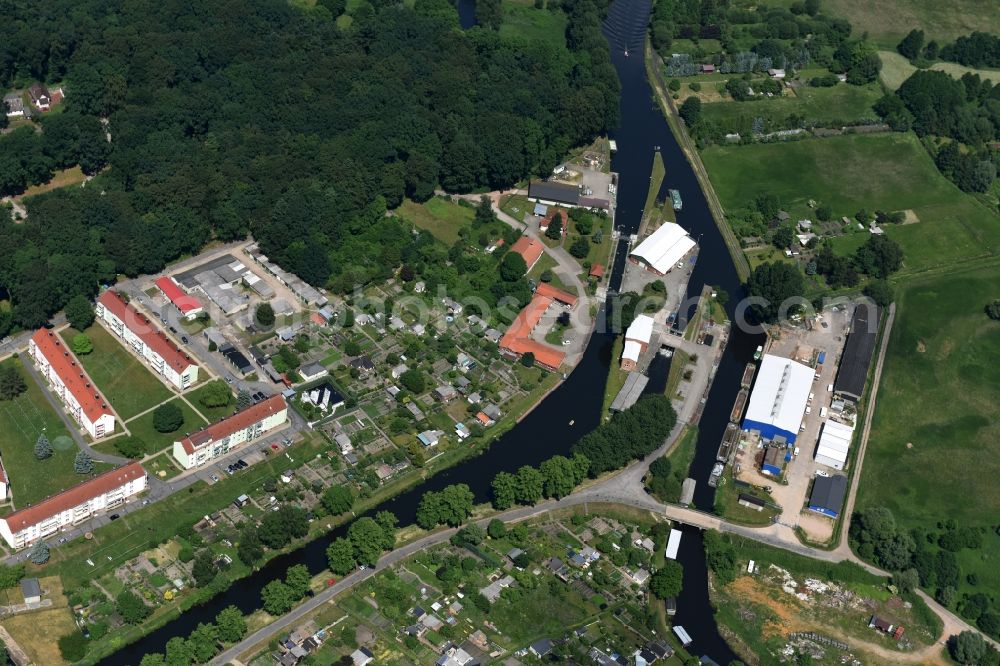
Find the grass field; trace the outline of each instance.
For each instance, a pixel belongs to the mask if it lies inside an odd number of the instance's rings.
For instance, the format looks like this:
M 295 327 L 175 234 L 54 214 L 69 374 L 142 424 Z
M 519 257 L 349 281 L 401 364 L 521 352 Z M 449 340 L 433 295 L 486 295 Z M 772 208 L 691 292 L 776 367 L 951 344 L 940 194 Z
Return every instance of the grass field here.
M 564 48 L 565 43 L 566 15 L 562 12 L 553 12 L 535 9 L 532 4 L 528 4 L 506 0 L 502 2 L 503 14 L 503 22 L 500 29 L 500 35 L 505 38 L 518 37 L 535 41 L 542 41 L 553 45 L 557 44 Z
M 893 51 L 881 51 L 879 54 L 883 62 L 883 68 L 880 74 L 881 81 L 890 89 L 896 90 L 917 68 L 913 65 L 903 56 Z M 989 79 L 996 83 L 1000 81 L 1000 70 L 978 69 L 966 67 L 957 63 L 947 62 L 938 62 L 931 65 L 930 69 L 943 71 L 955 78 L 959 78 L 966 72 L 978 73 L 983 79 Z
M 459 230 L 464 226 L 470 225 L 474 215 L 474 209 L 462 206 L 439 197 L 435 197 L 420 205 L 408 199 L 396 210 L 398 215 L 418 227 L 426 230 L 450 247 L 458 238 Z
M 702 152 L 703 160 L 724 207 L 729 211 L 744 208 L 763 190 L 776 194 L 795 220 L 815 215 L 806 203 L 811 199 L 830 205 L 836 217 L 851 216 L 860 209 L 889 211 L 913 209 L 920 222 L 898 226 L 889 225 L 885 231 L 902 246 L 905 254 L 903 273 L 948 265 L 960 260 L 995 254 L 1000 247 L 1000 218 L 970 196 L 963 193 L 941 175 L 913 134 L 850 135 L 785 143 L 756 144 L 745 146 L 713 146 Z
M 21 198 L 33 196 L 64 187 L 81 184 L 85 180 L 85 176 L 80 167 L 77 166 L 66 169 L 56 171 L 49 182 L 39 185 L 32 186 L 26 189 Z
M 162 479 L 170 479 L 177 475 L 182 471 L 168 458 L 168 453 L 165 452 L 147 461 L 143 465 L 149 475 Z
M 897 295 L 899 311 L 893 328 L 862 474 L 858 502 L 859 509 L 877 504 L 889 507 L 902 527 L 932 526 L 939 520 L 953 519 L 960 525 L 983 525 L 991 535 L 981 551 L 963 551 L 962 572 L 977 571 L 984 589 L 1000 590 L 1000 538 L 992 535 L 1000 507 L 1000 422 L 996 417 L 1000 396 L 1000 324 L 989 320 L 982 311 L 985 304 L 996 297 L 1000 271 L 995 267 L 909 283 Z
M 153 426 L 153 412 L 149 412 L 128 423 L 127 426 L 132 434 L 145 442 L 148 452 L 152 453 L 172 446 L 173 442 L 181 438 L 187 433 L 196 431 L 209 424 L 201 418 L 183 401 L 178 397 L 168 403 L 178 405 L 184 417 L 184 423 L 173 433 L 159 433 Z
M 928 40 L 935 39 L 942 43 L 951 41 L 957 36 L 977 31 L 1000 33 L 1000 15 L 994 0 L 952 0 L 946 3 L 929 0 L 891 0 L 880 2 L 869 0 L 826 0 L 821 10 L 826 14 L 845 17 L 852 25 L 857 36 L 867 32 L 870 39 L 883 48 L 894 49 L 900 40 L 913 28 L 924 29 Z
M 229 404 L 225 406 L 209 408 L 202 404 L 199 399 L 203 392 L 205 387 L 203 386 L 185 395 L 186 399 L 209 421 L 214 423 L 222 418 L 231 414 L 235 408 L 236 401 L 235 396 L 231 399 Z
M 12 638 L 24 649 L 35 664 L 57 665 L 66 664 L 58 647 L 58 638 L 78 631 L 58 577 L 48 577 L 40 579 L 41 587 L 50 592 L 45 596 L 52 599 L 53 606 L 42 610 L 5 617 L 3 623 L 4 628 L 10 633 Z
M 79 357 L 81 364 L 121 418 L 127 420 L 171 397 L 172 393 L 133 355 L 111 334 L 96 323 L 85 332 L 93 342 L 94 350 L 89 354 Z M 62 334 L 68 345 L 78 330 L 66 329 Z
M 884 94 L 877 85 L 857 86 L 843 84 L 828 88 L 803 87 L 794 95 L 747 102 L 727 101 L 702 105 L 702 115 L 704 119 L 719 124 L 725 132 L 738 132 L 745 135 L 750 133 L 754 119 L 758 117 L 764 119 L 764 132 L 793 128 L 797 126 L 789 122 L 789 116 L 794 114 L 805 119 L 807 125 L 832 126 L 878 119 L 871 106 Z
M 64 442 L 71 437 L 61 418 L 51 407 L 41 389 L 28 374 L 18 359 L 8 359 L 1 365 L 17 367 L 25 378 L 29 389 L 16 399 L 9 401 L 0 401 L 0 455 L 9 478 L 15 507 L 23 507 L 77 484 L 86 478 L 73 472 L 73 462 L 79 448 L 70 440 L 70 446 L 53 445 L 53 456 L 43 461 L 37 460 L 34 455 L 34 446 L 39 434 L 44 431 L 51 443 L 59 438 Z M 102 465 L 94 466 L 102 471 L 107 467 Z

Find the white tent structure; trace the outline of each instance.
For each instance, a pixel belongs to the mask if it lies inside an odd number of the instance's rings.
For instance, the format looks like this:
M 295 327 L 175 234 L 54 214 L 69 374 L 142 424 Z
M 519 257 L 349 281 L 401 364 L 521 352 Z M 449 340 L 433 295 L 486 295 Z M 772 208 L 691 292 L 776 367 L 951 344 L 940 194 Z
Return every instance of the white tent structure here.
M 642 352 L 642 346 L 637 342 L 629 340 L 626 340 L 622 355 L 623 360 L 631 361 L 633 364 L 637 363 Z
M 743 424 L 743 430 L 758 430 L 764 440 L 772 440 L 779 436 L 784 437 L 787 444 L 791 446 L 795 442 L 807 403 L 815 372 L 811 367 L 789 359 L 765 353 L 762 359 Z
M 854 433 L 854 429 L 846 425 L 831 420 L 824 423 L 823 430 L 816 450 L 815 457 L 816 462 L 833 468 L 837 470 L 842 470 L 847 460 L 848 452 Z
M 664 275 L 680 261 L 696 244 L 682 227 L 676 223 L 666 222 L 630 252 L 630 257 L 640 261 L 657 274 Z
M 648 344 L 651 339 L 653 330 L 654 322 L 653 318 L 644 314 L 637 315 L 626 331 L 625 336 L 625 341 L 635 341 L 642 344 Z

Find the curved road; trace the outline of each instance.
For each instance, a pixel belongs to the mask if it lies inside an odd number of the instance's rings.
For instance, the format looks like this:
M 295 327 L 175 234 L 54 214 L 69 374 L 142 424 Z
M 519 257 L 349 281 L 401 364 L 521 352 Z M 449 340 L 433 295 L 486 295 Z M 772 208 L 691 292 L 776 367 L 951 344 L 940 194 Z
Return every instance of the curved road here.
M 829 551 L 803 545 L 790 527 L 776 523 L 763 528 L 738 525 L 698 510 L 659 502 L 646 493 L 643 481 L 651 462 L 669 451 L 675 444 L 684 428 L 684 423 L 680 421 L 659 448 L 645 458 L 560 500 L 550 500 L 531 507 L 519 507 L 476 521 L 484 527 L 494 517 L 506 522 L 523 521 L 551 511 L 591 503 L 611 503 L 647 510 L 672 520 L 703 529 L 712 529 L 733 534 L 808 557 L 829 562 L 851 561 L 877 575 L 886 576 L 890 574 L 858 559 L 847 545 L 847 520 L 841 534 L 841 542 L 836 549 Z M 396 549 L 382 557 L 374 569 L 359 570 L 345 577 L 280 618 L 250 635 L 212 660 L 213 665 L 234 662 L 243 653 L 295 624 L 318 607 L 370 577 L 376 572 L 391 567 L 421 550 L 446 542 L 458 530 L 453 528 L 436 532 Z M 979 632 L 921 590 L 916 592 L 943 621 L 942 643 L 950 636 L 965 631 Z M 874 397 L 869 404 L 857 464 L 845 509 L 848 514 L 853 510 L 862 461 L 869 433 L 875 402 Z M 872 396 L 876 395 L 895 312 L 894 304 L 889 311 L 873 377 Z M 918 662 L 933 658 L 941 649 L 935 644 L 906 655 L 893 653 L 895 659 L 910 662 Z M 996 647 L 1000 647 L 996 642 L 983 636 Z

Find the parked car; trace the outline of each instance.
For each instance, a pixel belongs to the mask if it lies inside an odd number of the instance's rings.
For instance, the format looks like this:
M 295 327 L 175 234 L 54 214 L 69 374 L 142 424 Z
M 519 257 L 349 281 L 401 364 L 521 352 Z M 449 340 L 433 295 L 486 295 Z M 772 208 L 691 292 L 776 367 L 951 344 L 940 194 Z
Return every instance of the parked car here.
M 181 339 L 182 343 L 187 344 L 188 342 L 188 338 L 185 336 L 181 336 Z
M 825 477 L 829 477 L 830 475 L 829 473 L 824 470 L 816 470 L 815 474 L 818 476 Z
M 114 513 L 116 514 L 112 514 L 109 516 L 109 520 L 114 521 L 120 518 L 120 514 Z

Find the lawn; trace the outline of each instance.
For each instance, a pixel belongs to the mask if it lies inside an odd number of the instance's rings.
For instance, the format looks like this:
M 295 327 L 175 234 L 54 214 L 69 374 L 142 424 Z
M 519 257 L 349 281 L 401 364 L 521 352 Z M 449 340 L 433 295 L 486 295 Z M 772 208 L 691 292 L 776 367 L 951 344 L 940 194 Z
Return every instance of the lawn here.
M 21 198 L 33 196 L 64 187 L 80 184 L 85 181 L 85 176 L 80 167 L 77 166 L 66 169 L 56 171 L 51 179 L 46 183 L 32 186 L 26 189 Z
M 231 414 L 235 408 L 236 401 L 234 396 L 227 405 L 219 407 L 207 407 L 201 403 L 200 398 L 204 391 L 205 387 L 203 386 L 184 395 L 188 401 L 210 422 L 214 423 L 222 418 Z
M 725 132 L 738 132 L 744 135 L 751 134 L 753 120 L 758 117 L 763 119 L 765 132 L 789 129 L 798 126 L 789 123 L 789 116 L 793 114 L 804 119 L 806 125 L 827 126 L 837 126 L 878 119 L 871 107 L 883 94 L 877 84 L 858 86 L 843 84 L 828 88 L 805 87 L 798 89 L 797 94 L 746 102 L 728 101 L 702 105 L 702 114 L 705 119 L 720 125 Z
M 539 283 L 541 274 L 546 270 L 552 271 L 552 278 L 549 283 L 554 287 L 558 288 L 571 294 L 578 295 L 575 286 L 565 284 L 554 270 L 558 265 L 555 259 L 551 257 L 548 253 L 543 253 L 539 259 L 528 273 L 526 277 Z
M 1000 269 L 993 267 L 910 283 L 897 294 L 898 310 L 892 333 L 862 473 L 857 507 L 884 505 L 894 512 L 898 524 L 906 528 L 935 525 L 938 521 L 953 519 L 960 525 L 982 525 L 992 534 L 1000 508 L 1000 423 L 996 417 L 1000 396 L 1000 324 L 989 320 L 983 312 L 984 304 L 996 297 Z M 1000 556 L 1000 538 L 987 538 L 981 551 L 963 551 L 962 572 L 977 571 L 984 589 L 1000 590 L 1000 571 L 995 563 Z
M 154 412 L 149 412 L 126 424 L 132 435 L 144 441 L 148 452 L 151 453 L 172 447 L 174 441 L 179 440 L 187 433 L 194 432 L 209 424 L 193 411 L 189 405 L 179 398 L 175 398 L 167 404 L 175 404 L 180 408 L 184 418 L 184 422 L 176 431 L 169 433 L 158 432 L 153 426 Z
M 171 460 L 168 453 L 165 452 L 143 463 L 143 465 L 149 475 L 162 479 L 170 479 L 182 472 Z
M 945 3 L 932 0 L 891 0 L 880 2 L 868 0 L 826 0 L 823 4 L 822 13 L 846 18 L 852 25 L 857 36 L 864 32 L 881 47 L 891 49 L 913 28 L 924 29 L 928 40 L 934 39 L 943 44 L 952 40 L 957 36 L 977 31 L 1000 33 L 1000 14 L 991 0 L 951 0 Z
M 170 398 L 173 394 L 142 362 L 125 348 L 114 336 L 99 325 L 94 323 L 85 333 L 92 339 L 94 349 L 91 353 L 80 357 L 81 364 L 121 418 L 127 420 Z M 70 347 L 72 339 L 79 332 L 71 328 L 65 330 L 62 335 Z
M 42 610 L 5 617 L 2 626 L 10 633 L 12 638 L 26 651 L 33 663 L 51 665 L 66 664 L 58 647 L 58 638 L 69 634 L 78 630 L 57 577 L 48 577 L 40 580 L 41 586 L 49 590 L 53 605 Z
M 890 211 L 912 209 L 919 219 L 917 223 L 886 227 L 886 232 L 903 247 L 905 255 L 904 272 L 915 272 L 978 256 L 994 255 L 1000 247 L 1000 218 L 972 197 L 963 193 L 940 174 L 913 134 L 850 135 L 785 143 L 756 144 L 744 146 L 713 146 L 703 152 L 703 160 L 724 207 L 730 211 L 744 208 L 763 190 L 779 195 L 783 206 L 796 219 L 815 216 L 806 203 L 811 199 L 831 206 L 835 217 L 851 216 L 860 209 Z
M 917 68 L 913 65 L 903 56 L 894 51 L 881 51 L 879 54 L 883 62 L 883 68 L 880 74 L 881 81 L 890 89 L 896 90 Z M 943 71 L 958 79 L 966 72 L 978 73 L 983 79 L 989 79 L 995 82 L 1000 80 L 1000 70 L 978 69 L 968 67 L 952 62 L 935 62 L 930 69 Z
M 536 9 L 531 5 L 506 0 L 502 3 L 503 13 L 503 22 L 500 29 L 501 38 L 518 37 L 534 41 L 541 41 L 551 45 L 557 44 L 564 49 L 565 42 L 566 16 L 563 12 L 554 12 Z
M 41 389 L 31 378 L 18 359 L 7 359 L 2 365 L 13 365 L 19 369 L 28 386 L 28 390 L 16 399 L 9 401 L 0 401 L 0 454 L 10 482 L 15 507 L 24 507 L 79 483 L 86 478 L 73 472 L 73 462 L 78 450 L 62 420 L 47 401 Z M 53 456 L 43 461 L 37 460 L 34 455 L 34 445 L 43 430 L 53 446 Z M 95 465 L 101 472 L 106 468 L 102 465 Z
M 396 212 L 403 219 L 420 228 L 428 231 L 441 241 L 450 247 L 457 241 L 459 232 L 462 227 L 470 225 L 474 215 L 474 208 L 462 206 L 440 197 L 435 197 L 421 204 L 406 199 Z

